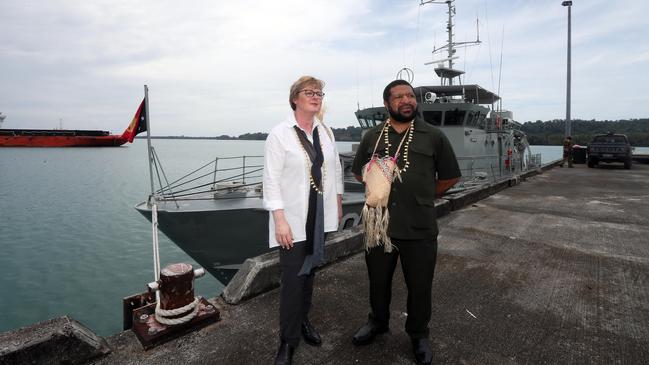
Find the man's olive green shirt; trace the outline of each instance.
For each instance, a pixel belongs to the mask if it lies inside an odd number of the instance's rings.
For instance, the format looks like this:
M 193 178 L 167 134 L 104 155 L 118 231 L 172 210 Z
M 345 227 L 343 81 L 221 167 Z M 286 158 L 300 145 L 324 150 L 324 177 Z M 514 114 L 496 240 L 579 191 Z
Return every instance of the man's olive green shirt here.
M 409 166 L 406 171 L 401 173 L 402 182 L 397 179 L 393 182 L 388 204 L 390 219 L 388 230 L 388 234 L 391 238 L 413 240 L 418 239 L 437 238 L 438 232 L 434 205 L 436 188 L 436 180 L 447 180 L 461 177 L 461 173 L 452 147 L 447 137 L 437 128 L 417 118 L 414 124 L 413 138 L 409 145 L 408 156 Z M 366 132 L 357 151 L 352 168 L 354 174 L 361 176 L 363 167 L 371 158 L 378 137 L 384 127 L 383 123 Z M 406 132 L 398 134 L 390 125 L 388 135 L 390 145 L 389 154 L 393 156 Z M 385 156 L 385 136 L 382 135 L 375 153 L 381 157 Z M 398 168 L 404 169 L 404 148 L 407 141 L 407 135 L 397 159 Z

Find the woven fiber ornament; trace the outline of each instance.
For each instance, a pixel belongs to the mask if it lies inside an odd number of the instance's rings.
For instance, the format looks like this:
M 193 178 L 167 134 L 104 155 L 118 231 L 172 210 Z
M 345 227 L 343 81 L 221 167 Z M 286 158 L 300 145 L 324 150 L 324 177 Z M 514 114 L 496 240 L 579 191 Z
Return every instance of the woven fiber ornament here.
M 389 215 L 388 204 L 392 183 L 396 177 L 401 179 L 400 171 L 396 164 L 399 151 L 409 131 L 405 133 L 394 155 L 390 156 L 379 157 L 376 153 L 377 147 L 383 133 L 388 133 L 389 125 L 389 120 L 386 124 L 378 138 L 370 161 L 363 168 L 363 173 L 362 177 L 366 188 L 366 199 L 364 207 L 361 213 L 361 219 L 363 223 L 365 231 L 365 249 L 368 250 L 377 246 L 383 245 L 386 253 L 392 252 L 393 247 L 390 238 L 387 233 L 387 229 L 389 224 Z M 413 128 L 413 123 L 410 124 L 409 130 Z
M 396 162 L 392 157 L 388 156 L 381 158 L 375 155 L 363 168 L 363 181 L 366 187 L 366 202 L 361 214 L 361 219 L 364 225 L 365 233 L 365 246 L 366 250 L 384 244 L 385 252 L 392 252 L 392 247 L 391 240 L 387 234 L 387 230 L 389 222 L 389 212 L 387 208 L 392 183 L 395 177 Z

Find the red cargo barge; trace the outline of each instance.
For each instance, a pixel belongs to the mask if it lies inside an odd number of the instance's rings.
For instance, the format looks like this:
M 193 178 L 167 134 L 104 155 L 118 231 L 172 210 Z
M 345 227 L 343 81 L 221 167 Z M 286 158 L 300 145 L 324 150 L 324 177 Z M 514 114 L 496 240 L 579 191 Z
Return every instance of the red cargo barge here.
M 147 130 L 146 121 L 146 113 L 145 102 L 142 101 L 133 119 L 124 132 L 120 135 L 111 135 L 108 131 L 94 130 L 50 130 L 28 129 L 0 129 L 0 147 L 97 147 L 120 146 L 127 142 L 131 143 L 137 134 Z

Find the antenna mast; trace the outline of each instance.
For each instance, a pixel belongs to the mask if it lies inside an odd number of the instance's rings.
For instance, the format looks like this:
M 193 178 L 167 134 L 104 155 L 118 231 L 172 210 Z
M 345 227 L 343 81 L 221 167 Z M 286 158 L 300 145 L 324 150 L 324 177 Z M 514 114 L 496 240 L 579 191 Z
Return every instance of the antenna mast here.
M 464 73 L 462 70 L 453 70 L 453 60 L 459 58 L 455 55 L 457 46 L 466 47 L 473 45 L 480 44 L 481 42 L 479 38 L 479 30 L 477 29 L 476 41 L 462 42 L 454 42 L 453 23 L 453 18 L 457 12 L 453 3 L 456 0 L 420 0 L 420 6 L 428 4 L 447 4 L 448 8 L 448 19 L 447 23 L 448 43 L 438 48 L 434 46 L 432 53 L 434 54 L 447 48 L 447 58 L 433 61 L 425 63 L 425 65 L 435 64 L 439 64 L 439 67 L 435 68 L 435 72 L 439 75 L 442 80 L 442 86 L 447 81 L 449 86 L 453 84 L 453 78 L 458 77 Z M 444 62 L 448 62 L 448 67 L 444 67 Z M 478 23 L 476 20 L 476 27 L 478 27 Z

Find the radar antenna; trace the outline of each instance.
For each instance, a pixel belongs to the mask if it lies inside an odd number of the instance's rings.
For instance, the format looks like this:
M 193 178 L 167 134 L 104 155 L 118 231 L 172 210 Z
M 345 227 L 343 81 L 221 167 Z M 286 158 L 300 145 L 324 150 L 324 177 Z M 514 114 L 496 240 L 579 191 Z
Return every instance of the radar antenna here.
M 448 43 L 438 48 L 434 45 L 432 53 L 433 54 L 437 53 L 447 48 L 448 53 L 446 58 L 424 63 L 425 65 L 438 64 L 439 66 L 433 70 L 440 76 L 442 84 L 443 86 L 447 81 L 448 85 L 453 85 L 453 78 L 458 77 L 464 73 L 464 71 L 453 69 L 453 60 L 460 57 L 455 56 L 456 48 L 465 47 L 480 44 L 478 22 L 476 20 L 477 33 L 475 41 L 458 42 L 454 42 L 453 26 L 454 28 L 453 18 L 457 12 L 453 3 L 455 0 L 420 0 L 420 6 L 428 4 L 436 4 L 440 5 L 447 4 L 448 8 L 448 21 L 447 25 Z M 443 66 L 445 62 L 448 62 L 448 67 Z

